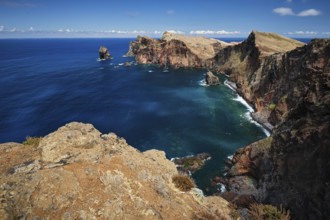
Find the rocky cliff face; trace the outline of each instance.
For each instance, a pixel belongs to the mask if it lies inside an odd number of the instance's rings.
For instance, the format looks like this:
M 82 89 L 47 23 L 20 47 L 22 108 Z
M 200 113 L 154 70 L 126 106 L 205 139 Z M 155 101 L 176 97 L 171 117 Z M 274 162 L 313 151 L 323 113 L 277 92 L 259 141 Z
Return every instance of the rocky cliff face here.
M 257 95 L 266 94 L 273 99 L 274 107 L 270 115 L 278 124 L 273 131 L 272 142 L 257 142 L 253 151 L 250 146 L 238 151 L 234 157 L 233 164 L 229 171 L 229 184 L 232 192 L 237 192 L 238 196 L 247 195 L 260 202 L 265 202 L 278 205 L 282 204 L 290 209 L 296 219 L 326 219 L 329 215 L 330 199 L 330 167 L 329 163 L 330 147 L 330 40 L 321 39 L 313 41 L 307 45 L 285 53 L 275 54 L 267 57 L 263 63 L 262 72 L 263 76 L 260 81 Z M 235 182 L 239 182 L 241 186 L 234 188 Z M 282 115 L 284 120 L 280 121 L 278 115 Z M 279 111 L 286 108 L 285 114 Z M 249 179 L 249 181 L 237 181 L 242 179 Z M 251 182 L 255 184 L 246 184 Z
M 195 219 L 206 219 L 210 216 L 214 219 L 229 218 L 228 202 L 218 197 L 204 197 L 198 189 L 193 189 L 188 192 L 180 192 L 172 182 L 172 177 L 178 173 L 174 164 L 165 158 L 165 153 L 161 151 L 151 150 L 142 153 L 127 144 L 125 140 L 112 133 L 102 134 L 90 124 L 70 123 L 41 139 L 39 143 L 34 146 L 12 143 L 0 144 L 0 219 Z
M 279 95 L 285 98 L 285 94 L 279 94 L 274 91 L 276 82 L 276 75 L 272 75 L 276 70 L 282 68 L 280 66 L 285 64 L 280 61 L 283 53 L 305 45 L 298 41 L 275 34 L 271 33 L 265 33 L 253 31 L 245 41 L 238 45 L 229 47 L 219 51 L 215 58 L 215 67 L 219 72 L 223 72 L 230 75 L 229 79 L 236 83 L 238 92 L 252 105 L 255 107 L 257 113 L 254 116 L 256 120 L 264 124 L 270 123 L 270 124 L 274 125 L 280 120 L 283 113 L 287 111 L 285 103 L 282 103 Z M 277 118 L 274 117 L 270 120 L 270 115 L 276 106 Z
M 171 66 L 175 68 L 184 67 L 209 68 L 214 65 L 214 60 L 213 58 L 218 51 L 232 44 L 230 44 L 218 40 L 201 37 L 191 37 L 165 32 L 163 35 L 162 39 L 158 40 L 146 37 L 142 37 L 138 36 L 136 41 L 131 42 L 129 51 L 126 55 L 134 56 L 137 63 L 142 64 L 157 64 L 163 66 Z

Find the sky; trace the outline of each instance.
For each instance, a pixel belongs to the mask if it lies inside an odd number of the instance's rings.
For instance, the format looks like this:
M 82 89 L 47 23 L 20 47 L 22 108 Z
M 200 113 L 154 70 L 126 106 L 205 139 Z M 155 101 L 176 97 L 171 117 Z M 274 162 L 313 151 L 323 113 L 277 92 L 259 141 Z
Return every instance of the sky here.
M 147 0 L 30 0 L 0 0 L 0 38 L 32 38 L 55 37 L 135 37 L 139 34 L 154 37 L 160 37 L 163 32 L 167 31 L 189 35 L 197 35 L 221 38 L 245 37 L 253 30 L 265 32 L 273 32 L 283 35 L 298 38 L 330 38 L 330 0 L 169 0 L 163 1 Z

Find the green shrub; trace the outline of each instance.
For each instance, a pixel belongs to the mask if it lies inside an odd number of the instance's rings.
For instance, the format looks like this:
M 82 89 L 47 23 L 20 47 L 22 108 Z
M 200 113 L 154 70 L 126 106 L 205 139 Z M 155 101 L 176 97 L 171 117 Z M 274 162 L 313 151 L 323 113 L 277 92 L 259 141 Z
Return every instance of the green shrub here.
M 268 109 L 272 111 L 275 110 L 276 106 L 273 102 L 271 103 L 270 103 L 268 108 L 270 108 Z
M 172 181 L 176 187 L 182 191 L 186 192 L 190 190 L 195 187 L 195 184 L 191 177 L 187 176 L 189 175 L 181 174 L 179 174 L 172 177 Z
M 24 142 L 23 140 L 23 145 L 26 145 L 36 147 L 38 146 L 42 138 L 40 137 L 30 137 L 28 136 Z
M 256 204 L 256 203 L 251 205 L 248 212 L 249 212 L 249 218 L 253 220 L 289 220 L 290 218 L 290 212 L 283 209 L 282 207 L 278 208 L 274 206 L 270 205 L 260 204 Z

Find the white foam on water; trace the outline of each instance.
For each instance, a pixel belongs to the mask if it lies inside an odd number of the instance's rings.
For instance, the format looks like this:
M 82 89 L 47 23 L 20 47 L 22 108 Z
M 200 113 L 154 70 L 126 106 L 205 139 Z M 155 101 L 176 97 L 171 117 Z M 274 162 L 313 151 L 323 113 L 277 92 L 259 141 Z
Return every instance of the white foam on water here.
M 233 159 L 233 155 L 229 155 L 228 157 L 227 155 L 227 159 L 232 160 Z
M 97 58 L 97 61 L 100 62 L 106 60 L 104 59 Z
M 231 86 L 228 80 L 225 80 L 224 82 L 224 86 L 225 85 L 231 89 L 232 91 L 236 92 L 236 89 Z
M 206 82 L 203 78 L 203 80 L 201 80 L 197 83 L 201 86 L 208 87 L 209 85 L 208 86 Z
M 222 193 L 226 191 L 226 189 L 225 185 L 221 183 L 217 183 L 218 188 L 219 186 L 218 190 Z
M 271 136 L 270 135 L 270 132 L 264 127 L 259 123 L 252 118 L 251 113 L 255 112 L 254 111 L 254 109 L 242 98 L 244 97 L 242 97 L 237 94 L 237 97 L 233 99 L 233 100 L 237 101 L 241 103 L 247 108 L 248 112 L 247 111 L 244 115 L 244 117 L 247 119 L 252 123 L 259 127 L 260 127 L 267 137 Z
M 147 71 L 150 73 L 155 72 L 152 70 Z
M 124 63 L 120 63 L 117 65 L 122 66 L 124 65 Z

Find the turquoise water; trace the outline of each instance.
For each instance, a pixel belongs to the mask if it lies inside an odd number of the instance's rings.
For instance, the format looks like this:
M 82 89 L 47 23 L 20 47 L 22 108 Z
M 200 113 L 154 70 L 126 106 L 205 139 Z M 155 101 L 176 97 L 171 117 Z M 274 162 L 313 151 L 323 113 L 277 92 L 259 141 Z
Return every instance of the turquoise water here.
M 128 49 L 130 39 L 27 39 L 25 40 L 0 40 L 0 142 L 14 141 L 19 142 L 23 141 L 26 136 L 43 136 L 72 121 L 91 123 L 103 133 L 113 132 L 125 138 L 129 144 L 143 151 L 153 148 L 164 150 L 168 158 L 183 156 L 204 152 L 210 153 L 212 158 L 203 169 L 193 175 L 199 187 L 209 194 L 214 190 L 207 191 L 210 187 L 210 179 L 216 175 L 221 175 L 225 158 L 230 155 L 238 148 L 265 137 L 264 132 L 246 117 L 247 107 L 234 100 L 238 95 L 224 85 L 209 87 L 202 86 L 200 82 L 204 79 L 205 70 L 188 69 L 170 70 L 166 72 L 156 66 L 148 65 L 134 65 L 126 68 L 123 63 L 134 59 L 123 57 Z M 115 59 L 104 61 L 97 61 L 98 48 L 101 44 L 107 46 Z M 226 79 L 221 77 L 222 82 Z

